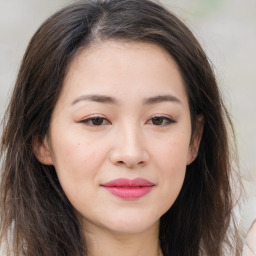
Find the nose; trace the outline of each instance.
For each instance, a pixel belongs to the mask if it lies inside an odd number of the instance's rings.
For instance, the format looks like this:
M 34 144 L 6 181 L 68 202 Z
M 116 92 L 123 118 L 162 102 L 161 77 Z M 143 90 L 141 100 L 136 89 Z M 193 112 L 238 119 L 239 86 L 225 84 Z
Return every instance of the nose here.
M 110 153 L 110 160 L 114 165 L 121 166 L 128 168 L 133 168 L 145 166 L 149 160 L 149 154 L 147 150 L 146 144 L 141 133 L 138 128 L 132 127 L 126 127 L 123 129 L 119 129 L 115 135 L 115 140 L 114 145 Z

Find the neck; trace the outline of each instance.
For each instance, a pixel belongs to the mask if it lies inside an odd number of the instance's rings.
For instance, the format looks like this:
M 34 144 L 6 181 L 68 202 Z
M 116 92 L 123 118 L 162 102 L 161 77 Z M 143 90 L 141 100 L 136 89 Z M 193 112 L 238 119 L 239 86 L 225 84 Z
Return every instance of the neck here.
M 114 232 L 107 230 L 103 230 L 96 227 L 88 227 L 91 225 L 87 225 L 85 234 L 86 242 L 87 247 L 89 256 L 121 256 L 157 256 L 161 255 L 160 246 L 158 237 L 159 233 L 159 226 L 158 224 L 145 231 L 139 233 L 131 234 L 114 233 Z

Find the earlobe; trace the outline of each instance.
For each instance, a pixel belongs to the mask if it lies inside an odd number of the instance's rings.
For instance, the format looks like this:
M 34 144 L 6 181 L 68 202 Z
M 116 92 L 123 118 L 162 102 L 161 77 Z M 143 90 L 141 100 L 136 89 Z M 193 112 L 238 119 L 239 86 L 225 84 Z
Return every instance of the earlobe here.
M 38 136 L 35 136 L 33 139 L 32 143 L 33 151 L 35 155 L 39 162 L 45 165 L 53 165 L 53 161 L 52 154 L 50 150 L 50 147 L 48 139 L 46 136 L 41 140 L 40 140 Z
M 204 118 L 202 115 L 198 115 L 197 117 L 195 129 L 191 138 L 188 155 L 187 160 L 187 165 L 191 164 L 196 158 L 198 154 L 200 143 L 202 137 L 204 126 Z

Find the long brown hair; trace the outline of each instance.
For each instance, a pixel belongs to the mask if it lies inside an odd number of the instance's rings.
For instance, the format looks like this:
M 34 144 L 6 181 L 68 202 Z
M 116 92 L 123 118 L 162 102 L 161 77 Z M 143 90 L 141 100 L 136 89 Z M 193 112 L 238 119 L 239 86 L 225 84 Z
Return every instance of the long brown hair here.
M 10 241 L 6 246 L 14 256 L 23 255 L 29 256 L 40 255 L 75 255 L 82 256 L 86 255 L 86 244 L 73 207 L 66 197 L 59 183 L 54 167 L 40 164 L 32 151 L 32 142 L 35 136 L 42 139 L 47 134 L 53 109 L 58 98 L 68 66 L 78 49 L 87 47 L 97 41 L 112 40 L 141 41 L 154 43 L 166 49 L 178 64 L 185 84 L 190 106 L 192 129 L 195 124 L 196 116 L 200 114 L 204 116 L 204 130 L 197 159 L 187 169 L 183 187 L 175 203 L 162 217 L 160 223 L 160 241 L 164 256 L 195 256 L 200 255 L 219 256 L 224 255 L 223 247 L 234 245 L 228 233 L 233 205 L 230 184 L 231 169 L 227 127 L 230 123 L 229 115 L 223 105 L 212 69 L 206 56 L 200 45 L 189 29 L 174 15 L 159 4 L 148 0 L 98 0 L 75 3 L 61 10 L 49 18 L 38 30 L 30 41 L 22 62 L 10 103 L 5 116 L 3 134 L 1 143 L 2 173 L 1 183 L 0 242 Z

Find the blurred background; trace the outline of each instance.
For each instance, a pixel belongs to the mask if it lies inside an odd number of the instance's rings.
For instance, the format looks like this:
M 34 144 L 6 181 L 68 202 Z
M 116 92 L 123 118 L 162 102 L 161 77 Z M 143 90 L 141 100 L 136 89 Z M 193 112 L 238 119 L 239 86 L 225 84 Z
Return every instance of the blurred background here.
M 206 51 L 212 63 L 227 106 L 232 115 L 236 133 L 238 148 L 240 156 L 241 171 L 247 193 L 251 196 L 256 193 L 256 93 L 256 0 L 166 0 L 162 2 L 184 21 L 194 33 L 199 40 Z M 0 0 L 0 120 L 2 118 L 12 90 L 23 54 L 28 43 L 33 34 L 40 25 L 46 18 L 57 10 L 69 3 L 74 2 L 71 0 Z

